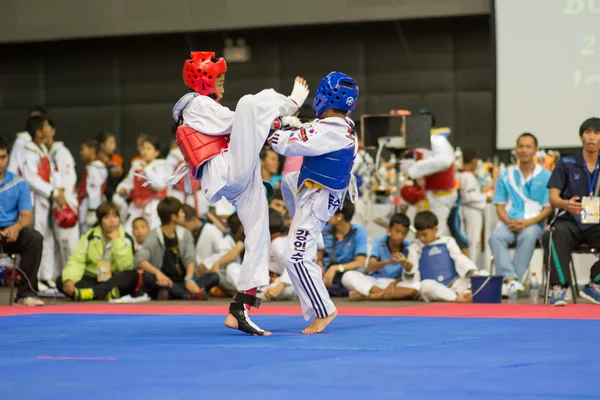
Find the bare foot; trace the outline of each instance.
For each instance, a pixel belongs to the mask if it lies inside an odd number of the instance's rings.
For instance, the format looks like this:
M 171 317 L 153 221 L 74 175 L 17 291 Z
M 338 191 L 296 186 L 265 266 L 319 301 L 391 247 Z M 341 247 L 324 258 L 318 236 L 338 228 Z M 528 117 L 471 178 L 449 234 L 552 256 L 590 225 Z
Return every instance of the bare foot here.
M 472 293 L 470 292 L 463 292 L 461 293 L 457 293 L 456 303 L 471 303 L 472 301 Z
M 325 318 L 317 318 L 306 328 L 301 332 L 304 334 L 316 334 L 322 332 L 333 320 L 337 316 L 337 312 L 334 313 Z
M 367 297 L 361 294 L 356 291 L 350 291 L 349 294 L 349 300 L 352 301 L 362 301 L 367 299 Z
M 228 314 L 225 319 L 224 324 L 229 328 L 238 330 L 238 322 L 236 318 L 232 315 Z M 270 336 L 272 332 L 267 331 L 263 331 L 263 335 L 266 336 Z M 257 336 L 259 335 L 255 335 L 253 336 Z

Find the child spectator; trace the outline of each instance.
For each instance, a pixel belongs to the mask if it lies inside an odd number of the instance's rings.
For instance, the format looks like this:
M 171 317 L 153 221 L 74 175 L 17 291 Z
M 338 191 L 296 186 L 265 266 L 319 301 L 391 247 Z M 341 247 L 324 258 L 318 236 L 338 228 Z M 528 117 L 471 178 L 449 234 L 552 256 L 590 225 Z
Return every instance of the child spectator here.
M 188 229 L 178 225 L 184 221 L 184 215 L 181 202 L 173 197 L 167 197 L 159 202 L 157 208 L 161 226 L 151 231 L 140 250 L 135 257 L 135 264 L 144 271 L 144 286 L 150 298 L 162 300 L 179 299 L 206 300 L 208 293 L 212 287 L 218 284 L 218 273 L 208 273 L 199 277 L 195 277 L 196 258 L 192 235 Z
M 96 211 L 99 224 L 85 233 L 81 238 L 75 251 L 71 256 L 57 283 L 59 290 L 76 301 L 99 300 L 107 300 L 134 293 L 138 280 L 138 273 L 134 269 L 134 247 L 133 238 L 126 233 L 120 221 L 118 207 L 111 203 L 103 203 Z
M 228 234 L 224 237 L 225 245 L 229 250 L 223 255 L 216 256 L 217 260 L 212 264 L 211 271 L 219 273 L 220 277 L 219 286 L 225 293 L 230 293 L 229 288 L 233 287 L 236 291 L 239 275 L 241 268 L 241 262 L 245 248 L 244 243 L 245 238 L 243 226 L 236 212 L 227 218 Z
M 118 185 L 117 190 L 122 197 L 129 196 L 132 201 L 128 209 L 128 219 L 125 226 L 127 231 L 131 233 L 132 227 L 132 221 L 136 218 L 142 216 L 147 220 L 151 229 L 155 229 L 161 225 L 161 222 L 157 212 L 157 207 L 161 200 L 165 198 L 167 193 L 167 186 L 158 182 L 163 182 L 173 171 L 168 165 L 164 159 L 159 159 L 160 146 L 157 139 L 147 135 L 142 141 L 140 150 L 141 160 L 134 162 L 127 177 Z M 144 185 L 149 182 L 149 185 Z
M 409 242 L 405 241 L 410 225 L 410 220 L 405 214 L 395 213 L 390 220 L 387 235 L 376 239 L 373 244 L 372 250 L 367 267 L 368 276 L 356 270 L 346 272 L 342 278 L 342 285 L 349 290 L 350 300 L 393 300 L 412 299 L 418 296 L 418 282 L 407 282 L 402 280 L 403 266 L 410 265 L 407 258 Z
M 100 148 L 98 155 L 98 157 L 106 166 L 108 170 L 108 175 L 105 194 L 108 199 L 112 199 L 118 185 L 122 179 L 124 174 L 124 160 L 120 155 L 116 153 L 116 135 L 110 132 L 101 132 L 98 137 L 98 141 Z
M 343 287 L 341 282 L 343 274 L 347 271 L 357 269 L 365 266 L 367 251 L 367 233 L 365 228 L 351 223 L 352 218 L 354 214 L 354 206 L 350 200 L 346 198 L 343 203 L 343 207 L 337 210 L 333 216 L 329 219 L 328 223 L 322 232 L 324 243 L 324 253 L 323 262 L 325 267 L 325 271 L 323 277 L 325 285 L 332 297 L 344 297 L 348 296 L 348 291 Z
M 132 224 L 133 236 L 135 239 L 135 252 L 139 251 L 143 245 L 150 231 L 149 225 L 146 219 L 142 217 L 138 217 L 133 220 Z
M 483 225 L 483 212 L 487 199 L 485 195 L 481 190 L 480 186 L 474 174 L 477 168 L 479 158 L 477 150 L 472 148 L 466 148 L 463 153 L 463 171 L 458 175 L 460 189 L 459 193 L 459 197 L 462 207 L 462 224 L 468 240 L 469 248 L 469 257 L 476 262 L 479 254 L 481 253 L 481 237 Z
M 98 144 L 96 140 L 88 139 L 81 144 L 80 149 L 80 156 L 85 164 L 85 168 L 78 187 L 79 209 L 79 217 L 80 231 L 84 233 L 97 223 L 96 210 L 105 200 L 104 192 L 108 174 L 105 164 L 97 158 L 97 150 Z
M 271 239 L 269 254 L 269 271 L 271 279 L 268 287 L 259 289 L 258 297 L 266 301 L 275 301 L 292 300 L 296 298 L 291 280 L 285 266 L 285 253 L 287 241 L 287 237 L 284 233 L 286 229 L 284 224 L 284 220 L 280 213 L 270 208 L 269 213 L 269 227 Z
M 473 262 L 462 253 L 455 240 L 448 236 L 438 237 L 438 221 L 436 215 L 429 211 L 418 212 L 415 218 L 414 223 L 417 239 L 409 247 L 409 260 L 411 265 L 405 265 L 403 279 L 410 282 L 420 282 L 420 294 L 425 301 L 441 301 L 467 303 L 473 299 L 470 290 L 470 276 L 477 275 L 477 268 Z

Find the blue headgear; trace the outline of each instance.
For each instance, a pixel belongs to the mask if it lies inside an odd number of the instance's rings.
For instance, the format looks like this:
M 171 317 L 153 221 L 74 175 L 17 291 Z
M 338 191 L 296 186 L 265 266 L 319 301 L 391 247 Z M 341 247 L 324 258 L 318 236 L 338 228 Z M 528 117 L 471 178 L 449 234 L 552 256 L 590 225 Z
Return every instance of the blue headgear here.
M 334 108 L 350 112 L 354 110 L 359 92 L 359 88 L 355 80 L 346 74 L 338 72 L 332 72 L 323 78 L 318 87 L 315 96 L 313 104 L 313 109 L 318 117 L 329 108 Z M 343 86 L 344 83 L 353 87 Z

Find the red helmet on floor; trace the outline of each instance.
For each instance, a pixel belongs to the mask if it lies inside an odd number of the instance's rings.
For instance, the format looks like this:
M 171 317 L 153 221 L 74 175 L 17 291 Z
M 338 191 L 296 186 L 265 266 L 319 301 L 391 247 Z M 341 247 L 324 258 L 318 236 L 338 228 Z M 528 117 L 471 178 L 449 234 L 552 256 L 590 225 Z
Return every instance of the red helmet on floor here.
M 70 228 L 75 227 L 78 221 L 78 217 L 76 213 L 69 205 L 65 205 L 60 209 L 53 209 L 52 214 L 55 219 L 57 225 L 62 228 Z
M 401 189 L 401 196 L 408 204 L 413 205 L 417 204 L 417 203 L 425 198 L 425 188 L 415 184 L 411 185 L 404 185 Z
M 200 52 L 191 52 L 191 59 L 185 60 L 183 71 L 183 78 L 186 85 L 200 95 L 205 95 L 216 94 L 215 85 L 216 78 L 227 71 L 227 66 L 224 58 L 215 59 L 215 52 Z

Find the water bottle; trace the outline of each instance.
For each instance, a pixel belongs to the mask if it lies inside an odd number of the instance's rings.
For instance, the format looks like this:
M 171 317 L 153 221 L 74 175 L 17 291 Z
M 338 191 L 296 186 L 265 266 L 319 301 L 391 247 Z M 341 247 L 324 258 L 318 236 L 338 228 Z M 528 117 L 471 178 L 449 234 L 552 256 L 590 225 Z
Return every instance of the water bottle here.
M 508 302 L 510 304 L 516 304 L 517 302 L 517 289 L 515 285 L 509 285 L 509 289 Z
M 530 279 L 530 303 L 533 304 L 538 304 L 539 298 L 539 282 L 537 276 L 535 272 L 532 272 Z

